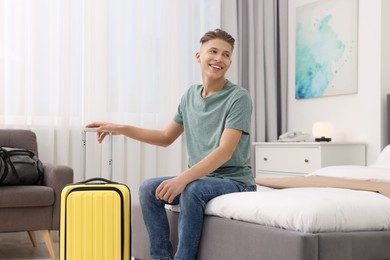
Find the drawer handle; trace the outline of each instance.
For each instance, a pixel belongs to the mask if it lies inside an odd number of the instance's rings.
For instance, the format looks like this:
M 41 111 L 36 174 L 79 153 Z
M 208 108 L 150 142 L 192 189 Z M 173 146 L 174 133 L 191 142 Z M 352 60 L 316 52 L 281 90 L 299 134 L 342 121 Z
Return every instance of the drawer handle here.
M 305 163 L 309 163 L 309 160 L 308 159 L 304 159 L 304 161 Z
M 268 160 L 265 156 L 263 159 L 264 161 L 268 161 Z

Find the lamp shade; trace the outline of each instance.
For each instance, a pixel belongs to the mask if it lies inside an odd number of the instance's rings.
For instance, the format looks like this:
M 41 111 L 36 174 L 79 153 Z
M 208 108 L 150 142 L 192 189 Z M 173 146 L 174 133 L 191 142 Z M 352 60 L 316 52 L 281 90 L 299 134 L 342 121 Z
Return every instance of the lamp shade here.
M 329 122 L 316 122 L 315 124 L 314 122 L 312 129 L 312 133 L 315 138 L 316 141 L 331 141 L 332 136 L 333 138 L 333 133 L 334 129 L 332 124 Z

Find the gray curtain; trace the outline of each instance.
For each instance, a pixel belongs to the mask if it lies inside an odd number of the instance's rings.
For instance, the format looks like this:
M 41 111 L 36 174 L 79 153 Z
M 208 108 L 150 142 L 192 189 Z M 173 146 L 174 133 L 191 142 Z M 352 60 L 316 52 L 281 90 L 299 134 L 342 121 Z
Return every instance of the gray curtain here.
M 252 126 L 252 142 L 274 141 L 279 135 L 287 130 L 287 63 L 288 37 L 288 0 L 223 0 L 221 3 L 222 10 L 221 19 L 221 28 L 233 35 L 236 39 L 236 45 L 233 54 L 233 61 L 227 78 L 249 90 L 252 97 L 254 106 Z

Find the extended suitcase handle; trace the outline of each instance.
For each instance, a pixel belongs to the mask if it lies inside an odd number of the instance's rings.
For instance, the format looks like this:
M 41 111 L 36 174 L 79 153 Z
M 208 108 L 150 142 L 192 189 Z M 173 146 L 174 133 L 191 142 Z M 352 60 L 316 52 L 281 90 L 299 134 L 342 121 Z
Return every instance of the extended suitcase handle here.
M 85 179 L 86 175 L 86 136 L 87 132 L 96 132 L 97 130 L 97 128 L 84 128 L 82 134 L 82 146 L 83 150 L 82 155 L 82 163 L 83 179 Z M 108 163 L 109 167 L 109 178 L 112 179 L 113 173 L 113 166 L 112 168 L 113 162 L 112 156 L 113 152 L 113 136 L 112 132 L 109 132 L 109 146 L 110 146 Z
M 109 184 L 118 184 L 118 183 L 104 178 L 96 177 L 97 178 L 92 178 L 87 180 L 76 183 L 77 184 L 86 184 L 94 182 L 103 182 Z

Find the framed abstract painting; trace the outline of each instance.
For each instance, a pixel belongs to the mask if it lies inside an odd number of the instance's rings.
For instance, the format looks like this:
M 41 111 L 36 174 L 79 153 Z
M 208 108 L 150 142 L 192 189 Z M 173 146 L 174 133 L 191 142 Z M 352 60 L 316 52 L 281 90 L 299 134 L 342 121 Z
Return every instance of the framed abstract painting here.
M 289 33 L 295 35 L 295 55 L 292 56 L 295 60 L 295 99 L 304 99 L 357 93 L 358 45 L 358 0 L 319 0 L 317 1 L 296 1 L 296 5 L 292 6 L 294 10 L 290 10 L 290 25 Z

